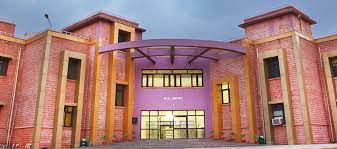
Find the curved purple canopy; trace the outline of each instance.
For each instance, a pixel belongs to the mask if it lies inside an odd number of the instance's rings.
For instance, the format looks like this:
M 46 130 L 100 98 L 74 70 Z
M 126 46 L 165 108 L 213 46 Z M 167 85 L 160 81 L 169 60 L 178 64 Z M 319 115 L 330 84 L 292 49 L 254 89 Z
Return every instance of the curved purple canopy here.
M 165 56 L 171 56 L 171 63 L 174 63 L 174 56 L 185 56 L 192 57 L 188 62 L 190 63 L 198 58 L 204 58 L 213 60 L 217 61 L 218 59 L 225 58 L 241 56 L 243 54 L 245 54 L 245 50 L 240 44 L 227 42 L 215 41 L 205 40 L 183 39 L 151 39 L 147 40 L 140 40 L 127 42 L 123 42 L 100 47 L 100 53 L 110 52 L 118 50 L 124 50 L 134 48 L 137 52 L 133 54 L 133 59 L 140 58 L 146 58 L 153 63 L 156 63 L 152 57 Z M 155 48 L 161 50 L 152 50 Z
M 245 49 L 239 44 L 218 41 L 204 40 L 184 39 L 150 39 L 148 40 L 141 40 L 126 42 L 118 43 L 105 46 L 101 47 L 100 49 L 100 53 L 108 52 L 117 50 L 121 50 L 133 48 L 138 48 L 153 47 L 164 46 L 185 47 L 190 47 L 209 48 L 214 49 L 225 50 L 237 53 L 245 54 Z

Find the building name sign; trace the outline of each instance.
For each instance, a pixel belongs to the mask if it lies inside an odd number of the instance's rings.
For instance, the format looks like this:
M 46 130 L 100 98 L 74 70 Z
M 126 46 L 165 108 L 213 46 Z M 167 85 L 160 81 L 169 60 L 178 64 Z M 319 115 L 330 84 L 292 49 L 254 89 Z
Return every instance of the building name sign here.
M 183 100 L 183 97 L 177 96 L 166 96 L 162 99 L 167 100 L 173 101 L 178 100 Z

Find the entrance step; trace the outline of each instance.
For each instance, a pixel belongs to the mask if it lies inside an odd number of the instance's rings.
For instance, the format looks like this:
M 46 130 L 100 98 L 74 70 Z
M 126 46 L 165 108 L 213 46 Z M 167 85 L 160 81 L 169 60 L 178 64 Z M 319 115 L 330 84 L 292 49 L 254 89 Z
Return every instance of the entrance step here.
M 256 144 L 243 144 L 231 142 L 227 142 L 222 140 L 199 139 L 167 139 L 165 140 L 141 140 L 129 141 L 119 142 L 113 145 L 102 146 L 102 147 L 117 148 L 197 148 L 218 147 L 228 147 L 245 146 L 250 145 L 252 146 Z

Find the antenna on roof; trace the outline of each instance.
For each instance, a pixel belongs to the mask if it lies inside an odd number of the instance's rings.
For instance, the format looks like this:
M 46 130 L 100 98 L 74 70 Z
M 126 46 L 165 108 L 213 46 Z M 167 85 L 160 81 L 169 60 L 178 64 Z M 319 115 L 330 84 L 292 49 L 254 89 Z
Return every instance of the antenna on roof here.
M 48 22 L 50 26 L 51 29 L 52 27 L 49 17 L 47 13 L 45 13 L 44 16 L 48 21 Z M 46 11 L 46 10 L 45 9 L 45 11 Z

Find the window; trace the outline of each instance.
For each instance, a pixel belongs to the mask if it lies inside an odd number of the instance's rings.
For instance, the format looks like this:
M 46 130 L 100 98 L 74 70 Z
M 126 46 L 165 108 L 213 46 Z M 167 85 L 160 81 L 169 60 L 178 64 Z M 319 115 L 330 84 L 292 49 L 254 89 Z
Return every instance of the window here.
M 156 87 L 163 87 L 163 75 L 159 74 L 155 74 L 153 80 L 153 86 Z
M 121 42 L 125 42 L 130 41 L 130 33 L 122 30 L 119 30 L 118 40 L 119 44 Z
M 4 57 L 0 57 L 0 76 L 6 76 L 7 74 L 8 67 L 9 61 L 12 59 Z
M 224 83 L 222 84 L 221 85 L 221 91 L 220 89 L 221 93 L 222 101 L 223 104 L 227 104 L 230 103 L 230 84 L 228 83 Z
M 124 90 L 125 86 L 123 85 L 121 85 L 117 84 L 116 87 L 116 95 L 115 102 L 115 106 L 124 106 Z
M 202 75 L 200 74 L 192 74 L 192 86 L 194 87 L 203 86 L 203 84 Z
M 193 86 L 191 84 L 192 80 L 191 79 L 191 75 L 189 74 L 182 74 L 181 83 L 182 83 L 182 87 L 188 87 Z
M 203 71 L 201 70 L 176 70 L 165 69 L 161 70 L 142 70 L 142 87 L 202 87 L 203 85 Z
M 68 72 L 67 79 L 74 80 L 78 80 L 80 68 L 81 60 L 73 58 L 69 58 L 68 67 Z
M 142 87 L 153 87 L 153 77 L 155 77 L 151 74 L 143 74 L 142 77 Z
M 272 115 L 274 119 L 277 118 L 278 118 L 282 117 L 283 119 L 282 124 L 285 124 L 286 123 L 284 109 L 284 104 L 282 103 L 277 103 L 279 104 L 275 104 L 271 105 L 272 109 Z
M 333 77 L 337 77 L 337 57 L 331 57 L 333 58 L 329 58 L 331 69 L 331 70 Z
M 273 78 L 280 77 L 280 73 L 279 64 L 278 57 L 273 57 L 265 59 L 266 66 L 268 71 L 268 77 L 269 79 Z
M 165 75 L 164 82 L 164 87 L 181 87 L 181 75 L 177 74 L 171 74 L 169 75 Z
M 284 107 L 283 103 L 278 103 L 280 104 L 273 104 L 272 107 L 273 115 L 274 119 L 276 117 L 284 117 L 285 116 L 284 111 Z
M 64 125 L 62 126 L 67 127 L 72 127 L 73 122 L 73 118 L 75 109 L 74 108 L 76 107 L 70 106 L 65 106 L 64 109 Z

